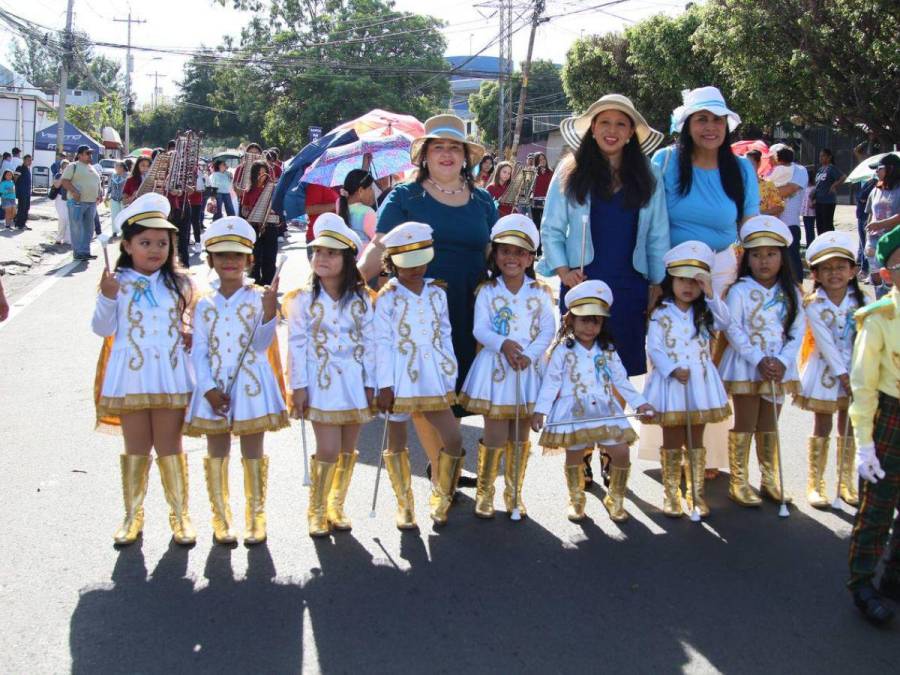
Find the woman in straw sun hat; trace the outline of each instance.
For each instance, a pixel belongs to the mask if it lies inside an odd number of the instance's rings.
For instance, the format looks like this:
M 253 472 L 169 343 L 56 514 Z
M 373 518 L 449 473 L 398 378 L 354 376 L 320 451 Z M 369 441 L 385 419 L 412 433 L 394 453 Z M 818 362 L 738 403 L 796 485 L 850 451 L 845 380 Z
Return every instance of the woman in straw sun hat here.
M 473 334 L 475 291 L 484 272 L 491 229 L 498 217 L 492 197 L 484 190 L 474 186 L 472 171 L 486 153 L 483 147 L 467 139 L 464 122 L 455 115 L 441 114 L 425 121 L 425 134 L 413 141 L 410 151 L 412 162 L 420 168 L 414 181 L 394 188 L 379 211 L 375 238 L 359 264 L 364 277 L 370 280 L 379 273 L 384 249 L 383 236 L 402 223 L 413 221 L 430 225 L 433 231 L 434 258 L 428 265 L 426 276 L 446 282 L 453 347 L 458 363 L 457 394 L 475 356 L 475 341 Z M 432 464 L 436 463 L 441 444 L 433 428 L 420 416 L 414 415 L 416 430 Z M 474 478 L 465 475 L 458 484 L 474 487 Z M 464 414 L 456 407 L 457 415 Z

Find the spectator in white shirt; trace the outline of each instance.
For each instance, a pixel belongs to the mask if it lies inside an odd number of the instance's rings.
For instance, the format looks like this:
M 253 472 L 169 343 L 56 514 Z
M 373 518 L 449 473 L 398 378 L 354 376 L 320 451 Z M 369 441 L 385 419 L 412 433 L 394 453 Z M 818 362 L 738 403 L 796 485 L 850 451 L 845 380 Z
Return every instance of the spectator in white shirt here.
M 800 252 L 801 222 L 801 214 L 804 191 L 808 181 L 808 173 L 804 167 L 794 163 L 794 151 L 785 144 L 775 144 L 770 150 L 770 158 L 776 166 L 770 176 L 784 202 L 784 209 L 778 216 L 789 228 L 793 236 L 793 240 L 789 248 L 789 260 L 796 279 L 803 280 L 803 270 Z

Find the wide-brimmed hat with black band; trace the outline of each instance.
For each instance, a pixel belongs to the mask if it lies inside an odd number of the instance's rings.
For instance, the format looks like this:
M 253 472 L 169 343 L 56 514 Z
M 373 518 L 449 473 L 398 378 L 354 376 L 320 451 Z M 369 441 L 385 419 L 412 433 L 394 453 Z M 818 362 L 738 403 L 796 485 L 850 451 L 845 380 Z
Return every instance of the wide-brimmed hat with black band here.
M 470 167 L 477 165 L 481 160 L 485 153 L 484 147 L 467 139 L 464 121 L 456 115 L 448 114 L 442 114 L 431 117 L 424 122 L 425 135 L 417 138 L 411 143 L 410 154 L 413 164 L 419 164 L 420 156 L 427 140 L 436 139 L 456 141 L 465 145 L 468 150 Z
M 589 131 L 595 116 L 606 110 L 616 110 L 630 116 L 635 128 L 635 134 L 643 152 L 648 155 L 658 148 L 664 138 L 664 134 L 650 127 L 643 116 L 637 111 L 629 98 L 619 94 L 608 94 L 595 101 L 583 114 L 564 119 L 560 125 L 560 131 L 563 139 L 573 150 L 578 148 L 584 136 Z

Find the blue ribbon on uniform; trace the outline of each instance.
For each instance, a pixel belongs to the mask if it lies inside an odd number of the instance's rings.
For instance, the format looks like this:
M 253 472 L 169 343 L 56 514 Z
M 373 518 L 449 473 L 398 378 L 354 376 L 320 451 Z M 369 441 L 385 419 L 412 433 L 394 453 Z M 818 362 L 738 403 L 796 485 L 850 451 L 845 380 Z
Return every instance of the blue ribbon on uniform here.
M 158 303 L 150 287 L 150 280 L 141 276 L 139 279 L 134 282 L 134 288 L 135 288 L 132 300 L 136 303 L 139 303 L 142 297 L 146 299 L 149 306 L 152 308 L 158 307 Z
M 594 359 L 594 364 L 596 375 L 602 373 L 607 380 L 611 380 L 611 372 L 608 365 L 607 360 L 603 355 L 597 355 Z
M 777 293 L 768 302 L 764 304 L 763 309 L 766 310 L 773 308 L 777 305 L 780 305 L 779 312 L 779 316 L 783 319 L 786 312 L 786 299 L 783 291 L 780 288 Z
M 512 311 L 508 306 L 505 306 L 496 313 L 492 319 L 492 327 L 497 334 L 504 336 L 508 336 L 510 332 L 509 322 L 513 317 L 514 315 Z

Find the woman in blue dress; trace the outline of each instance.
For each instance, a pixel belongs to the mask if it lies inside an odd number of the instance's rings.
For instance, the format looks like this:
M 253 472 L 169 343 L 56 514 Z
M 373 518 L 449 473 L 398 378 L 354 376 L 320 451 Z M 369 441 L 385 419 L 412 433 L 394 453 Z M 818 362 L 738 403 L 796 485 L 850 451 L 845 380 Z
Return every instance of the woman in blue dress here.
M 443 114 L 425 121 L 425 135 L 414 140 L 410 150 L 412 162 L 419 167 L 416 179 L 412 182 L 396 186 L 379 209 L 375 238 L 358 265 L 365 279 L 373 279 L 381 270 L 381 259 L 384 249 L 381 238 L 396 226 L 409 221 L 426 223 L 432 227 L 435 256 L 426 271 L 426 276 L 446 282 L 453 345 L 458 364 L 457 393 L 461 388 L 475 355 L 476 345 L 473 330 L 475 291 L 484 274 L 491 229 L 498 217 L 493 198 L 484 190 L 474 186 L 472 171 L 484 155 L 484 148 L 467 140 L 463 121 L 458 116 Z M 420 440 L 432 465 L 437 466 L 441 443 L 436 433 L 424 419 L 414 415 L 413 420 Z M 475 486 L 474 478 L 465 475 L 458 483 L 463 486 Z M 457 406 L 457 415 L 466 414 Z

